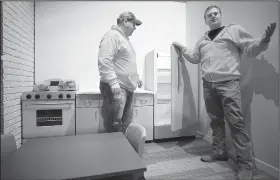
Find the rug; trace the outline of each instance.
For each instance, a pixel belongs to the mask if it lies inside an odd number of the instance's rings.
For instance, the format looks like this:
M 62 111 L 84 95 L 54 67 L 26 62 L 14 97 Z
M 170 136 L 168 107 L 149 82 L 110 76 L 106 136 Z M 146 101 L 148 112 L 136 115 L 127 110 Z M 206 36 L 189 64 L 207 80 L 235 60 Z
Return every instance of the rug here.
M 235 173 L 236 169 L 235 162 L 231 159 L 225 162 L 223 161 L 207 163 L 200 161 L 200 156 L 209 154 L 211 151 L 211 144 L 203 139 L 188 139 L 186 140 L 178 141 L 174 141 L 154 143 L 154 142 L 145 144 L 144 153 L 142 158 L 147 168 L 145 175 L 146 180 L 212 180 L 236 180 Z M 253 173 L 254 177 L 254 180 L 278 180 L 257 169 L 254 169 Z

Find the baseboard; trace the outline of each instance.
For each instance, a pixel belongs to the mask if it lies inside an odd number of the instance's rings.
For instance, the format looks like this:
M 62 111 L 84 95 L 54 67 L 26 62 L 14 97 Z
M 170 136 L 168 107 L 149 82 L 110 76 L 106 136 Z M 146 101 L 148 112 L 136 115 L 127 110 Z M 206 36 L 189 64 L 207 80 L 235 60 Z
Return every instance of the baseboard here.
M 182 129 L 174 131 L 171 130 L 171 124 L 166 124 L 164 125 L 158 125 L 154 126 L 154 140 L 167 139 L 181 137 L 187 137 L 191 136 L 192 137 L 196 135 L 196 130 Z
M 277 167 L 271 166 L 271 165 L 264 162 L 256 158 L 253 158 L 255 162 L 256 167 L 261 170 L 274 177 L 274 178 L 278 178 L 279 174 L 279 169 L 275 168 Z
M 256 167 L 261 170 L 274 177 L 274 178 L 278 178 L 279 174 L 279 169 L 275 168 L 277 167 L 271 166 L 271 165 L 264 162 L 256 158 L 253 158 L 255 162 Z M 197 130 L 198 138 L 201 138 L 208 142 L 212 144 L 212 137 L 209 136 L 202 133 L 198 131 Z

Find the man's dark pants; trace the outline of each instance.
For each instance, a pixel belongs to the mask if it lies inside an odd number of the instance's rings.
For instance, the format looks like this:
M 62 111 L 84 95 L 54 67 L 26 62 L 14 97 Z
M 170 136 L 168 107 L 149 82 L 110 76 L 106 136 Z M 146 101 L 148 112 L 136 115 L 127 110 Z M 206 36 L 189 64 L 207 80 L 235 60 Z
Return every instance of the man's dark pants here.
M 111 88 L 108 83 L 100 82 L 100 90 L 101 94 L 103 97 L 103 101 L 101 113 L 103 120 L 104 128 L 106 132 L 121 132 L 125 133 L 126 130 L 128 126 L 132 121 L 133 117 L 133 101 L 134 93 L 129 91 L 122 87 L 121 86 L 121 90 L 119 94 L 113 94 L 111 90 Z
M 251 139 L 246 128 L 244 127 L 244 123 L 242 114 L 241 103 L 241 95 L 239 81 L 237 78 L 236 80 L 232 80 L 219 82 L 214 82 L 214 83 L 203 80 L 204 99 L 207 111 L 211 121 L 210 125 L 213 131 L 213 142 L 212 146 L 214 154 L 222 155 L 226 150 L 226 145 L 225 118 L 230 129 L 234 147 L 235 147 L 236 151 L 236 156 L 237 164 L 245 168 L 252 169 L 252 160 Z

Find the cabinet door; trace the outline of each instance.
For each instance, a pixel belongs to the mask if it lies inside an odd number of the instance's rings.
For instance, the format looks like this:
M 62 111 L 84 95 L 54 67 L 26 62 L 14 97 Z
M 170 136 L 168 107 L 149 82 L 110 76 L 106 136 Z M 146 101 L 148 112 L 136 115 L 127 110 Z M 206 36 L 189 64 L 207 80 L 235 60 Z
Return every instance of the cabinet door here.
M 146 140 L 153 140 L 153 106 L 144 106 L 140 107 L 134 107 L 134 117 L 133 121 L 134 123 L 142 125 L 146 130 Z
M 99 129 L 99 108 L 77 108 L 76 111 L 76 133 L 77 135 L 82 134 L 93 134 L 98 133 Z

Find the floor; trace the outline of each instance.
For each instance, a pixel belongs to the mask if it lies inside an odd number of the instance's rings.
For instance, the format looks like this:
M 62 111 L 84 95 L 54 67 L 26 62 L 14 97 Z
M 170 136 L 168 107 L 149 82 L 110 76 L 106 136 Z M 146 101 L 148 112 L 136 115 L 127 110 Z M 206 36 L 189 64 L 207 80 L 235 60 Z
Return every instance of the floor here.
M 203 139 L 197 139 L 193 138 L 183 140 L 160 142 L 155 143 L 155 142 L 145 144 L 144 154 L 142 158 L 147 167 L 147 171 L 145 173 L 145 179 L 148 180 L 208 180 L 212 179 L 219 180 L 235 180 L 235 165 L 234 161 L 230 159 L 229 161 L 225 162 L 221 162 L 205 163 L 200 160 L 200 156 L 208 154 L 211 152 L 211 144 Z M 264 172 L 256 169 L 253 170 L 254 180 L 277 180 Z

